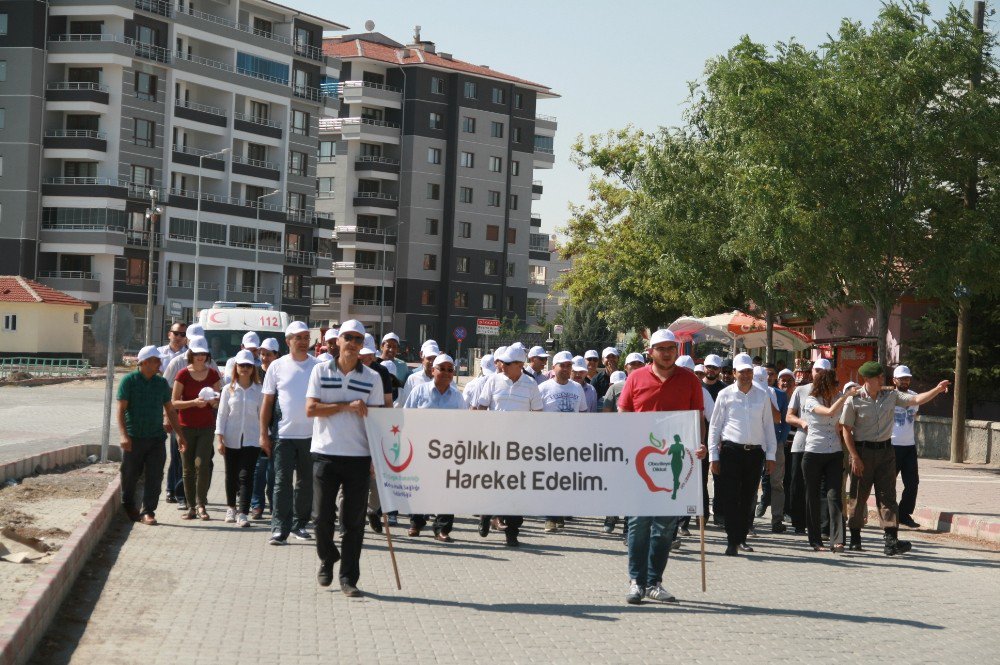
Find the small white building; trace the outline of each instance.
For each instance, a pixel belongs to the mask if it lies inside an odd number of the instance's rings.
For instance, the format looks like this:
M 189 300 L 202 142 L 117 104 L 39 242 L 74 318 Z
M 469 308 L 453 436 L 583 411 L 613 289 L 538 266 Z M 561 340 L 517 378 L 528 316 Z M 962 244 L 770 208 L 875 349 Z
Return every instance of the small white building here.
M 18 276 L 0 276 L 0 357 L 23 356 L 64 357 L 81 357 L 83 348 L 84 313 L 90 306 L 87 302 L 37 282 Z

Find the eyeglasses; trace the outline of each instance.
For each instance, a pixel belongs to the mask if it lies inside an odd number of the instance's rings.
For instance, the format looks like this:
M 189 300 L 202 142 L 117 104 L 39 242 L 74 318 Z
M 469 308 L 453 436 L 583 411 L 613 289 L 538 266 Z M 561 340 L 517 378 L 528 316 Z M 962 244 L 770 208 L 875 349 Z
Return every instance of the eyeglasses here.
M 348 343 L 361 343 L 364 341 L 364 337 L 359 335 L 349 334 L 343 334 L 338 337 Z
M 180 336 L 186 336 L 186 331 L 169 330 L 169 334 Z
M 454 373 L 455 370 L 454 367 L 446 367 L 442 365 L 435 368 L 438 371 L 444 373 Z

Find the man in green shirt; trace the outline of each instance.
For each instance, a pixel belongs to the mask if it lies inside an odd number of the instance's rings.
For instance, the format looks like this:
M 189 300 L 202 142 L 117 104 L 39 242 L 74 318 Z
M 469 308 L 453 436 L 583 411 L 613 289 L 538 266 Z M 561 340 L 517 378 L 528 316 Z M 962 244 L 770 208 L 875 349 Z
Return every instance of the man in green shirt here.
M 168 421 L 177 436 L 179 449 L 183 450 L 187 445 L 171 401 L 171 392 L 167 381 L 158 373 L 161 361 L 157 347 L 151 345 L 141 348 L 138 357 L 139 365 L 137 370 L 125 376 L 120 383 L 117 395 L 118 404 L 117 419 L 121 437 L 122 462 L 120 468 L 122 487 L 122 505 L 130 519 L 149 525 L 156 525 L 155 512 L 159 498 L 164 466 L 166 459 L 164 418 Z M 138 479 L 144 473 L 145 479 L 141 511 L 135 504 L 135 492 Z

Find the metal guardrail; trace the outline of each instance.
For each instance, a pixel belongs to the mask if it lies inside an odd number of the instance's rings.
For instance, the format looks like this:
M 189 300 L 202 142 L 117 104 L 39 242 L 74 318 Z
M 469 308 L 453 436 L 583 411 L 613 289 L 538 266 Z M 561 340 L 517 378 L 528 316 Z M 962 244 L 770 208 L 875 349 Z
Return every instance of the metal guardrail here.
M 234 67 L 224 62 L 188 53 L 180 50 L 175 50 L 175 58 L 182 60 L 186 60 L 198 64 L 230 73 L 236 70 Z
M 377 156 L 363 156 L 356 157 L 356 162 L 361 163 L 367 162 L 370 163 L 375 163 L 391 165 L 399 165 L 400 163 L 399 159 Z
M 60 129 L 45 130 L 44 136 L 47 138 L 88 138 L 106 140 L 107 136 L 105 132 L 94 130 Z
M 237 155 L 233 155 L 232 158 L 233 163 L 244 164 L 250 166 L 278 171 L 280 168 L 278 164 L 272 162 L 247 158 Z
M 195 10 L 189 6 L 185 8 L 178 5 L 177 12 L 181 14 L 185 14 L 196 18 L 228 27 L 287 45 L 291 45 L 291 39 L 278 35 L 274 33 L 257 29 L 245 24 L 241 24 L 236 21 L 219 16 Z
M 46 85 L 46 90 L 88 90 L 109 93 L 108 86 L 101 84 L 89 82 L 74 82 L 67 81 L 63 82 L 51 82 Z
M 319 118 L 319 129 L 322 131 L 342 131 L 343 126 L 348 125 L 367 125 L 398 129 L 400 124 L 391 122 L 361 117 L 350 117 L 346 118 Z
M 396 195 L 378 192 L 355 192 L 354 195 L 355 198 L 383 200 L 397 202 L 399 197 Z
M 234 112 L 234 119 L 250 123 L 274 128 L 281 129 L 282 125 L 276 122 L 256 116 L 239 112 Z
M 101 275 L 95 272 L 75 271 L 39 271 L 38 274 L 39 278 L 72 279 L 78 279 L 99 280 Z
M 217 107 L 201 104 L 180 99 L 175 99 L 175 106 L 178 106 L 219 116 L 226 117 L 227 115 L 225 110 Z
M 535 120 L 541 120 L 555 123 L 559 122 L 556 116 L 549 115 L 536 113 Z
M 401 89 L 396 87 L 365 81 L 359 81 L 355 80 L 341 82 L 338 86 L 338 91 L 341 95 L 346 88 L 368 88 L 387 91 L 387 92 L 402 93 Z
M 23 372 L 33 377 L 44 376 L 85 376 L 89 374 L 91 369 L 89 360 L 83 359 L 57 358 L 39 358 L 27 356 L 28 357 L 18 357 L 0 358 L 0 379 L 8 379 L 12 373 Z

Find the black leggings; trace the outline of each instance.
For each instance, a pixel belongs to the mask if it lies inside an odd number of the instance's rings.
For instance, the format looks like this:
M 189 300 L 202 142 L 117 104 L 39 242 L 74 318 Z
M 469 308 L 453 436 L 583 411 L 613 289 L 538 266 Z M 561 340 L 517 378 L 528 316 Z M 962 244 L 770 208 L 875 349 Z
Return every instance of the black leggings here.
M 225 487 L 228 507 L 234 507 L 237 503 L 237 494 L 239 498 L 238 513 L 248 514 L 253 487 L 252 486 L 256 464 L 261 448 L 254 446 L 245 446 L 241 448 L 226 448 L 224 454 L 225 476 Z

